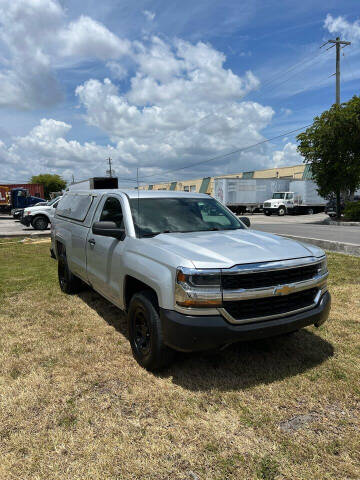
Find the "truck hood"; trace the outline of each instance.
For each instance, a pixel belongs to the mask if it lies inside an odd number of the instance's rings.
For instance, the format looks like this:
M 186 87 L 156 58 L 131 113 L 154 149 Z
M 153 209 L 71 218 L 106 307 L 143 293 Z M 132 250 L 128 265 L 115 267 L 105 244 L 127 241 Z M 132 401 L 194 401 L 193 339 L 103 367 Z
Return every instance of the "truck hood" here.
M 151 239 L 153 245 L 191 261 L 196 268 L 228 268 L 238 264 L 254 263 L 308 257 L 313 256 L 320 257 L 325 254 L 320 248 L 298 242 L 279 236 L 254 230 L 244 229 L 229 231 L 220 231 L 161 234 Z
M 43 205 L 44 206 L 36 206 L 26 207 L 24 210 L 24 212 L 28 212 L 28 211 L 32 213 L 36 213 L 38 211 L 45 211 L 45 212 L 51 209 L 52 207 L 47 206 Z

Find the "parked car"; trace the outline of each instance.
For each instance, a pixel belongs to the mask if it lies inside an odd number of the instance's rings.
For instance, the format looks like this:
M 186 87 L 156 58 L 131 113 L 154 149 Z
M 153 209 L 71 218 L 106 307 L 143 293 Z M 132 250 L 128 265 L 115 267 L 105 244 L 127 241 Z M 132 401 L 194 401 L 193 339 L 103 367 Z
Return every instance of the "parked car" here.
M 20 222 L 25 226 L 31 226 L 37 230 L 45 230 L 51 222 L 53 218 L 61 196 L 54 199 L 41 205 L 37 205 L 33 207 L 25 208 L 20 218 Z
M 171 360 L 175 350 L 188 352 L 206 350 L 240 341 L 274 336 L 292 332 L 309 325 L 320 326 L 328 317 L 331 299 L 327 287 L 328 272 L 325 252 L 319 248 L 267 233 L 248 229 L 243 221 L 215 199 L 203 194 L 168 191 L 108 190 L 69 191 L 64 194 L 58 205 L 52 225 L 52 251 L 58 261 L 58 273 L 60 288 L 67 294 L 76 293 L 85 282 L 109 301 L 127 313 L 130 343 L 135 358 L 141 366 L 151 370 L 167 365 Z
M 14 219 L 21 219 L 23 215 L 25 208 L 16 208 L 11 210 L 11 215 L 12 215 Z M 44 201 L 40 201 L 42 202 L 39 202 L 32 206 L 44 206 L 48 204 L 50 202 Z

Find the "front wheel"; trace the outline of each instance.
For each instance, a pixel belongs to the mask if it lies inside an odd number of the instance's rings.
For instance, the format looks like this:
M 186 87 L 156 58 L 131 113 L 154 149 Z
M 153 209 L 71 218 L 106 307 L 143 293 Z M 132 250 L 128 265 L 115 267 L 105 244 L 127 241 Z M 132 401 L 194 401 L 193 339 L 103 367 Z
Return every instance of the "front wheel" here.
M 264 213 L 266 216 L 271 216 L 271 212 L 267 210 L 265 210 Z
M 282 206 L 278 208 L 278 215 L 280 216 L 284 216 L 286 212 L 286 211 L 285 207 L 282 207 Z
M 143 291 L 134 295 L 131 300 L 128 313 L 129 339 L 134 357 L 140 365 L 150 371 L 157 370 L 170 364 L 173 359 L 174 351 L 167 347 L 163 342 L 161 324 L 159 315 L 155 305 L 156 304 L 154 296 L 151 291 Z
M 36 216 L 32 222 L 32 224 L 33 228 L 37 230 L 45 230 L 47 227 L 49 222 L 48 219 L 44 216 Z

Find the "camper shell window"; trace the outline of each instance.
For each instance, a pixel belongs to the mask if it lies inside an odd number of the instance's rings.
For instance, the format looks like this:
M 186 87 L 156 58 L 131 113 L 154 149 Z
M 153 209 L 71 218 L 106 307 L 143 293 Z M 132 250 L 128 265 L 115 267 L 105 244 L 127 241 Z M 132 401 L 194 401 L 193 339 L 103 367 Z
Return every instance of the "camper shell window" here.
M 57 209 L 57 215 L 60 216 L 79 221 L 84 221 L 89 210 L 93 200 L 93 196 L 86 194 L 67 194 L 60 200 Z

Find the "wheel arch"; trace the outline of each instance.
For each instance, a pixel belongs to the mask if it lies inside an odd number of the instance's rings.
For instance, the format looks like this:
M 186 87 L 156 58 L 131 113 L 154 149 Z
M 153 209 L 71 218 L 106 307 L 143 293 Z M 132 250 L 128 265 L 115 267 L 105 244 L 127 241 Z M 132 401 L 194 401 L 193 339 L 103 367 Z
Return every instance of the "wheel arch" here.
M 159 309 L 159 302 L 158 295 L 154 288 L 133 276 L 131 275 L 126 275 L 124 281 L 124 289 L 123 293 L 124 297 L 124 310 L 127 312 L 132 298 L 134 294 L 144 291 L 144 290 L 149 292 L 154 302 L 154 305 L 158 311 Z

